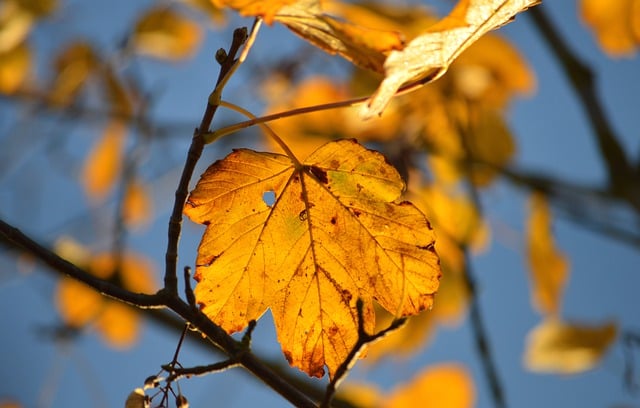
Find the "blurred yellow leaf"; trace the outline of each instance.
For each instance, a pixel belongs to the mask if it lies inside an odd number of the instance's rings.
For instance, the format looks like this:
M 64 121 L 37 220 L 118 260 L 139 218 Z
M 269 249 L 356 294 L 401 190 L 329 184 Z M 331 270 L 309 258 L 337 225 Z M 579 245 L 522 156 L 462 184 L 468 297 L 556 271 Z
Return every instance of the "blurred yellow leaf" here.
M 222 26 L 225 22 L 225 17 L 223 12 L 220 7 L 216 7 L 211 0 L 182 0 L 182 2 L 191 7 L 203 13 L 208 16 L 213 23 L 217 26 Z
M 473 380 L 466 368 L 458 364 L 449 363 L 432 366 L 424 370 L 408 383 L 397 387 L 385 398 L 380 406 L 384 408 L 405 408 L 421 406 L 432 408 L 470 408 L 475 404 L 476 394 Z
M 107 343 L 114 348 L 123 349 L 131 347 L 136 341 L 138 334 L 139 317 L 136 311 L 130 307 L 122 303 L 112 301 L 104 309 L 96 321 L 96 329 L 100 332 Z
M 208 225 L 198 251 L 196 297 L 206 315 L 229 332 L 241 330 L 251 320 L 259 318 L 267 308 L 271 309 L 280 343 L 289 362 L 312 376 L 323 376 L 325 364 L 331 376 L 356 343 L 358 326 L 356 304 L 358 298 L 364 301 L 364 327 L 371 333 L 374 325 L 373 300 L 396 316 L 413 315 L 431 307 L 440 274 L 437 256 L 433 250 L 434 238 L 426 217 L 409 202 L 396 202 L 404 186 L 400 176 L 379 153 L 364 148 L 350 139 L 325 144 L 300 164 L 283 155 L 240 150 L 213 164 L 202 176 L 185 207 L 185 213 L 192 221 Z
M 174 10 L 164 7 L 157 7 L 149 10 L 137 21 L 132 38 L 134 46 L 139 53 L 160 59 L 173 60 L 180 60 L 191 56 L 197 51 L 202 39 L 202 30 L 197 23 L 191 20 Z
M 25 81 L 29 73 L 31 65 L 31 52 L 29 48 L 26 44 L 21 44 L 11 49 L 4 51 L 0 51 L 0 93 L 9 94 L 13 93 L 19 89 Z
M 617 325 L 612 322 L 597 326 L 590 326 L 565 323 L 553 318 L 547 318 L 527 335 L 527 343 L 524 358 L 524 363 L 529 370 L 537 372 L 568 374 L 580 373 L 596 366 L 600 361 L 617 336 Z
M 0 5 L 0 53 L 4 53 L 16 48 L 25 41 L 32 27 L 34 20 L 33 15 L 21 5 L 22 2 L 15 0 L 4 0 Z
M 243 16 L 258 16 L 263 18 L 266 23 L 271 24 L 276 13 L 283 7 L 292 4 L 296 3 L 300 0 L 211 0 L 214 6 L 220 8 L 229 7 L 239 12 Z
M 114 120 L 107 124 L 102 135 L 92 149 L 85 160 L 84 166 L 81 174 L 82 184 L 89 198 L 98 201 L 102 200 L 113 186 L 119 176 L 122 165 L 122 158 L 127 129 L 126 125 L 120 121 Z
M 443 75 L 456 57 L 474 42 L 487 32 L 508 23 L 515 14 L 539 3 L 539 0 L 460 0 L 448 16 L 432 26 L 424 33 L 415 38 L 402 50 L 390 52 L 384 64 L 385 77 L 378 89 L 364 106 L 361 112 L 364 118 L 380 115 L 399 88 L 408 83 L 416 81 L 423 83 L 432 81 Z
M 129 117 L 133 115 L 134 111 L 132 96 L 123 82 L 118 78 L 113 69 L 106 69 L 102 77 L 105 93 L 111 107 L 112 114 L 115 116 L 125 117 Z
M 568 259 L 556 248 L 551 227 L 551 213 L 545 197 L 540 193 L 530 196 L 530 217 L 527 223 L 527 252 L 530 274 L 532 303 L 543 315 L 559 315 L 562 296 L 568 277 Z
M 82 327 L 95 320 L 95 319 L 103 309 L 104 305 L 104 300 L 101 294 L 95 291 L 84 284 L 68 277 L 63 277 L 59 283 L 57 288 L 55 301 L 56 307 L 65 323 L 73 327 Z
M 123 217 L 126 224 L 131 227 L 137 227 L 144 226 L 149 220 L 153 212 L 153 204 L 149 192 L 144 184 L 137 180 L 134 180 L 128 184 L 124 195 L 123 210 Z
M 390 140 L 397 136 L 397 129 L 403 122 L 405 118 L 400 110 L 390 109 L 389 114 L 384 117 L 365 122 L 360 120 L 352 109 L 341 109 L 325 110 L 281 119 L 270 123 L 270 128 L 283 138 L 297 157 L 306 157 L 327 141 L 342 138 L 356 138 L 361 141 L 379 140 Z M 328 77 L 312 76 L 297 84 L 274 85 L 281 86 L 281 92 L 269 92 L 269 103 L 266 114 L 286 111 L 291 109 L 335 102 L 347 99 L 351 97 L 347 86 Z M 273 149 L 281 149 L 272 139 L 268 137 L 267 142 L 269 147 Z
M 56 56 L 54 63 L 55 76 L 50 86 L 50 100 L 53 105 L 67 105 L 71 103 L 85 84 L 89 78 L 97 69 L 100 63 L 97 55 L 90 44 L 83 42 L 75 42 L 66 46 L 66 48 Z
M 113 347 L 122 348 L 130 347 L 137 339 L 139 318 L 135 310 L 124 304 L 108 299 L 93 289 L 69 277 L 65 277 L 60 280 L 55 295 L 55 304 L 63 320 L 70 326 L 78 328 L 93 324 L 107 343 Z M 108 253 L 91 254 L 80 245 L 67 239 L 57 244 L 57 250 L 62 256 L 70 255 L 70 259 L 86 262 L 77 264 L 82 267 L 86 268 L 89 273 L 104 280 L 117 280 L 121 282 L 123 288 L 140 293 L 151 293 L 155 287 L 153 275 L 153 267 L 150 262 L 138 255 L 131 253 L 124 254 L 121 259 L 119 275 L 115 277 L 117 261 L 113 255 Z
M 370 384 L 347 382 L 338 387 L 337 395 L 341 401 L 345 401 L 351 404 L 351 406 L 362 408 L 378 408 L 384 397 L 379 389 L 375 386 Z
M 517 48 L 502 37 L 492 33 L 488 33 L 479 39 L 460 54 L 450 68 L 455 88 L 467 98 L 497 108 L 503 108 L 514 94 L 526 95 L 534 92 L 536 85 L 535 74 Z
M 640 45 L 640 0 L 581 0 L 579 3 L 580 13 L 583 20 L 593 31 L 602 49 L 612 56 L 617 56 L 630 55 L 634 54 Z

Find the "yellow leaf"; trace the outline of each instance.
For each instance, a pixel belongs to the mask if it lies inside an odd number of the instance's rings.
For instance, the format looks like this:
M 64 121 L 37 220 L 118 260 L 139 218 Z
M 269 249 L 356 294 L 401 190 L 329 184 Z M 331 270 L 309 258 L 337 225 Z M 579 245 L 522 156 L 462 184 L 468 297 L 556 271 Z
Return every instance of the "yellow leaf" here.
M 350 109 L 335 109 L 315 112 L 281 119 L 270 123 L 271 129 L 281 136 L 297 157 L 306 157 L 323 144 L 330 140 L 353 137 L 361 141 L 379 140 L 390 140 L 398 135 L 398 127 L 406 122 L 404 113 L 392 108 L 385 117 L 365 122 L 360 120 Z M 347 99 L 352 97 L 347 86 L 328 77 L 312 76 L 297 84 L 273 84 L 271 80 L 265 93 L 269 91 L 269 104 L 266 114 L 280 112 L 292 109 L 334 102 Z M 270 149 L 281 149 L 272 139 L 268 137 L 267 142 Z M 275 86 L 280 87 L 280 92 L 273 92 Z
M 182 0 L 182 2 L 191 7 L 207 15 L 210 19 L 215 25 L 220 26 L 225 23 L 225 17 L 223 12 L 220 7 L 216 7 L 210 0 Z
M 0 51 L 0 93 L 9 94 L 13 93 L 19 89 L 25 81 L 29 73 L 31 64 L 31 52 L 29 48 L 26 44 L 20 44 L 14 48 L 4 51 Z
M 175 11 L 165 7 L 157 7 L 149 10 L 140 18 L 136 24 L 132 39 L 134 45 L 138 52 L 156 58 L 171 60 L 179 60 L 192 56 L 197 50 L 202 39 L 202 31 L 198 24 Z
M 568 374 L 579 373 L 591 369 L 597 365 L 617 336 L 617 325 L 612 322 L 597 326 L 590 326 L 565 323 L 553 318 L 547 318 L 539 325 L 530 331 L 527 337 L 527 342 L 524 359 L 525 364 L 529 370 L 537 372 Z
M 396 316 L 412 315 L 431 307 L 440 274 L 438 259 L 433 249 L 434 235 L 425 216 L 410 203 L 396 201 L 404 187 L 400 176 L 379 153 L 367 150 L 351 139 L 325 144 L 299 165 L 284 155 L 240 150 L 215 163 L 204 174 L 185 205 L 185 214 L 195 222 L 208 225 L 198 250 L 196 297 L 206 315 L 229 332 L 239 331 L 251 320 L 259 318 L 268 307 L 273 314 L 279 341 L 289 362 L 312 376 L 323 376 L 325 364 L 331 376 L 350 351 L 357 339 L 357 299 L 364 301 L 364 328 L 370 332 L 374 325 L 373 300 Z
M 4 398 L 1 402 L 0 400 L 0 408 L 21 408 L 22 406 L 19 402 L 5 399 Z
M 81 42 L 75 42 L 67 46 L 61 53 L 56 56 L 54 64 L 54 69 L 56 73 L 55 77 L 50 87 L 50 100 L 52 104 L 64 106 L 70 104 L 80 91 L 88 79 L 97 69 L 100 63 L 97 55 L 89 43 Z
M 146 186 L 139 181 L 135 180 L 128 184 L 125 192 L 123 206 L 123 217 L 126 224 L 131 227 L 138 227 L 143 226 L 150 220 L 153 210 L 153 204 Z
M 82 183 L 86 193 L 92 199 L 98 201 L 104 198 L 105 196 L 113 186 L 120 172 L 122 165 L 122 158 L 123 150 L 127 129 L 125 124 L 119 121 L 112 121 L 106 127 L 101 137 L 94 146 L 85 161 L 82 173 Z
M 565 256 L 556 248 L 551 229 L 551 213 L 547 202 L 544 196 L 540 194 L 534 194 L 530 200 L 530 217 L 527 224 L 527 251 L 531 283 L 532 303 L 543 315 L 558 315 L 563 293 L 568 277 L 568 262 Z
M 640 0 L 581 0 L 579 4 L 580 8 L 580 13 L 583 20 L 593 31 L 602 49 L 612 56 L 633 55 L 640 45 Z
M 109 300 L 96 322 L 96 328 L 102 335 L 107 343 L 111 346 L 118 349 L 123 349 L 131 347 L 135 342 L 138 336 L 139 316 L 132 308 L 122 303 Z
M 362 408 L 378 408 L 383 398 L 382 393 L 374 385 L 348 382 L 341 385 L 337 391 L 337 395 L 341 401 L 346 401 L 352 406 Z
M 82 283 L 68 277 L 63 277 L 58 286 L 55 298 L 56 307 L 65 323 L 73 327 L 82 327 L 95 320 L 103 309 L 104 305 L 104 300 L 101 294 Z
M 15 0 L 5 0 L 0 5 L 0 54 L 16 48 L 25 41 L 34 23 L 34 16 L 20 4 L 22 2 Z
M 476 397 L 474 382 L 466 368 L 458 364 L 448 363 L 430 367 L 424 370 L 408 383 L 398 387 L 380 404 L 384 408 L 405 408 L 421 406 L 432 408 L 470 408 L 474 405 Z
M 496 108 L 503 108 L 514 94 L 530 94 L 535 90 L 536 84 L 535 76 L 533 71 L 516 47 L 511 44 L 504 38 L 496 34 L 488 33 L 479 39 L 465 50 L 456 60 L 451 67 L 455 88 L 468 98 Z
M 136 310 L 122 303 L 108 299 L 93 289 L 79 282 L 68 277 L 64 277 L 59 283 L 56 291 L 55 298 L 56 307 L 66 324 L 78 328 L 93 324 L 109 345 L 118 348 L 125 348 L 130 346 L 137 340 L 139 320 Z M 156 287 L 153 275 L 153 265 L 143 257 L 132 253 L 124 253 L 120 260 L 119 274 L 115 276 L 118 260 L 110 253 L 90 254 L 87 249 L 69 239 L 56 243 L 56 251 L 62 256 L 68 256 L 72 261 L 100 279 L 120 282 L 123 288 L 140 293 L 151 293 Z
M 460 0 L 449 15 L 431 27 L 423 34 L 415 38 L 402 50 L 390 52 L 384 64 L 385 77 L 378 89 L 372 96 L 361 112 L 363 117 L 369 118 L 375 115 L 380 115 L 399 88 L 408 83 L 418 81 L 425 83 L 435 80 L 444 74 L 450 65 L 459 54 L 486 33 L 507 23 L 518 13 L 539 3 L 539 0 Z

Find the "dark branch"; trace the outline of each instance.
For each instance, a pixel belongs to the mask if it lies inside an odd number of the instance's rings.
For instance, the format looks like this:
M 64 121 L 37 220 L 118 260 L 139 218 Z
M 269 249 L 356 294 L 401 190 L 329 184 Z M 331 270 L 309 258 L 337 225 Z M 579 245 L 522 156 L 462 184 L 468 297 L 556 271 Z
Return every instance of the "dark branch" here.
M 577 95 L 579 103 L 581 104 L 592 127 L 609 176 L 609 185 L 613 193 L 623 198 L 640 213 L 640 187 L 634 171 L 614 130 L 607 117 L 596 93 L 594 75 L 591 69 L 580 61 L 564 40 L 545 13 L 544 6 L 533 8 L 527 13 L 553 53 Z
M 144 294 L 131 292 L 111 283 L 98 278 L 92 275 L 66 260 L 62 258 L 50 250 L 44 247 L 25 235 L 21 231 L 0 219 L 0 233 L 1 243 L 9 248 L 22 250 L 29 254 L 34 256 L 41 261 L 52 268 L 90 286 L 104 295 L 124 302 L 139 308 L 160 308 L 164 307 L 164 298 L 161 293 L 155 294 Z

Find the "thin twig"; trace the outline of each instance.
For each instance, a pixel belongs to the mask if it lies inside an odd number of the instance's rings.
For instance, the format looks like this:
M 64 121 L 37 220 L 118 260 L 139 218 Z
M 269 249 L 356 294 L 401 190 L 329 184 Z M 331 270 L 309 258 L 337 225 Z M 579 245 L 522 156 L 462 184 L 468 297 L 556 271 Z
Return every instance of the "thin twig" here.
M 323 400 L 320 406 L 322 408 L 326 408 L 330 407 L 339 383 L 344 379 L 353 365 L 356 361 L 362 350 L 366 345 L 385 336 L 392 331 L 396 330 L 406 322 L 406 318 L 401 318 L 393 320 L 387 328 L 379 332 L 372 335 L 367 333 L 364 327 L 364 319 L 363 312 L 364 304 L 362 299 L 358 299 L 356 305 L 358 320 L 358 340 L 346 358 L 333 375 L 333 377 L 327 386 Z
M 166 382 L 172 382 L 187 377 L 198 376 L 221 372 L 231 368 L 239 366 L 238 362 L 231 360 L 226 360 L 221 362 L 215 363 L 208 365 L 185 368 L 175 368 L 172 370 L 172 374 L 167 377 Z M 162 368 L 167 370 L 171 367 L 167 365 Z
M 218 105 L 212 104 L 210 99 L 208 103 L 199 126 L 194 132 L 193 138 L 176 192 L 172 213 L 169 221 L 167 250 L 165 256 L 165 262 L 164 289 L 171 294 L 177 294 L 177 271 L 178 247 L 181 231 L 183 209 L 188 195 L 189 183 L 191 179 L 196 165 L 203 151 L 204 143 L 202 135 L 208 132 Z M 247 38 L 246 28 L 234 30 L 233 40 L 226 57 L 221 66 L 214 93 L 220 94 L 222 90 L 220 85 L 224 83 L 229 72 L 233 70 L 237 62 L 235 57 Z

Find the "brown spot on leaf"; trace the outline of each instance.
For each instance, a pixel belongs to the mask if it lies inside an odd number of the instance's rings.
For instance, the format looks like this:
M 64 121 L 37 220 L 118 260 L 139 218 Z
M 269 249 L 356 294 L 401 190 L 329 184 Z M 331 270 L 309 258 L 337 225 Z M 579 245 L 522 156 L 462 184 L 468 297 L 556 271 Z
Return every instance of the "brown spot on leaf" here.
M 318 167 L 314 166 L 309 166 L 308 169 L 309 173 L 313 175 L 317 180 L 324 184 L 328 184 L 328 180 L 327 173 L 326 171 Z
M 337 217 L 335 216 L 333 216 L 330 221 L 332 223 L 330 224 L 336 225 L 337 221 Z

